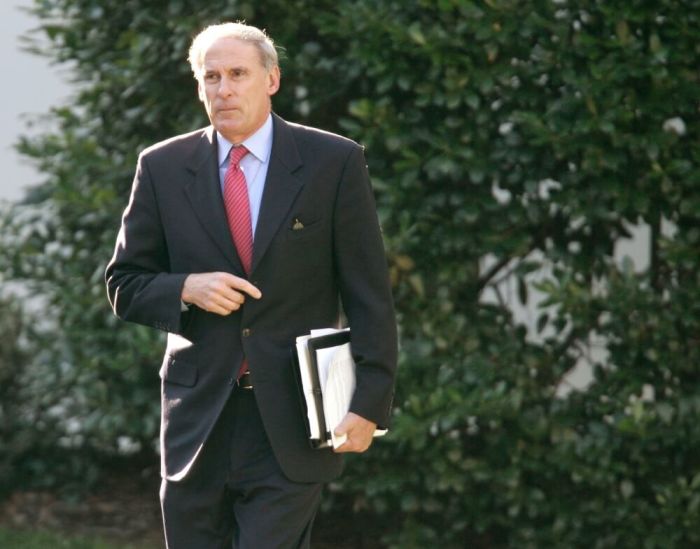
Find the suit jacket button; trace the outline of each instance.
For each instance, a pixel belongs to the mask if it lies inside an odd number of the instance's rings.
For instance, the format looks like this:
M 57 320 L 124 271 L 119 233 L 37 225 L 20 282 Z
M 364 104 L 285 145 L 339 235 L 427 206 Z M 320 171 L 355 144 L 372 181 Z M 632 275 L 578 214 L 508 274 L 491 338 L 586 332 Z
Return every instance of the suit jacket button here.
M 251 335 L 251 330 L 248 328 L 246 328 L 242 330 L 242 335 L 243 337 L 247 337 Z

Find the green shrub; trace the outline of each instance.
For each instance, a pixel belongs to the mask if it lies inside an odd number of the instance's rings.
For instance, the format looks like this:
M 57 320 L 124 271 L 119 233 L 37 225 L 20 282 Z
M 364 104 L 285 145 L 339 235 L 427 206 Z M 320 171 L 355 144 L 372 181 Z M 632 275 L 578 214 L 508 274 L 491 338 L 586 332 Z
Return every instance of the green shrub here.
M 35 531 L 30 532 L 18 530 L 9 530 L 4 528 L 0 528 L 0 546 L 10 549 L 45 549 L 48 547 L 59 549 L 146 549 L 146 547 L 140 544 L 116 544 L 98 539 L 91 539 L 83 537 L 67 536 L 54 533 Z
M 359 75 L 344 127 L 368 146 L 369 161 L 380 184 L 384 228 L 393 258 L 403 343 L 398 405 L 392 438 L 367 458 L 357 459 L 339 492 L 359 492 L 355 503 L 403 524 L 387 537 L 395 547 L 599 547 L 687 547 L 700 543 L 697 409 L 698 323 L 697 226 L 698 214 L 698 111 L 695 97 L 698 15 L 673 2 L 627 4 L 511 2 L 450 2 L 410 3 L 383 1 L 341 7 L 343 26 L 327 27 L 328 36 L 348 39 L 348 63 Z M 564 373 L 587 353 L 593 333 L 609 342 L 609 358 L 595 366 L 596 381 L 588 391 L 560 399 L 553 397 Z M 493 306 L 482 298 L 506 276 L 517 282 L 519 301 L 532 304 L 534 289 L 544 294 L 534 335 L 516 323 L 505 302 Z M 640 274 L 614 260 L 614 244 L 639 222 L 650 226 L 650 267 Z M 660 229 L 666 221 L 677 229 L 672 239 Z

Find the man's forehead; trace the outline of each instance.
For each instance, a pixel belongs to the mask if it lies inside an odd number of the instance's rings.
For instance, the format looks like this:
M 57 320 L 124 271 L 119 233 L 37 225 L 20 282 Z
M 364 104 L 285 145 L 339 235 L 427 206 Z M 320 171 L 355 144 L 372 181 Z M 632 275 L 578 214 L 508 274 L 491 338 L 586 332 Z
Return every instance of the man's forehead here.
M 207 49 L 204 54 L 204 64 L 213 63 L 231 63 L 236 64 L 250 62 L 254 62 L 259 60 L 259 53 L 255 45 L 236 38 L 219 38 L 213 42 Z

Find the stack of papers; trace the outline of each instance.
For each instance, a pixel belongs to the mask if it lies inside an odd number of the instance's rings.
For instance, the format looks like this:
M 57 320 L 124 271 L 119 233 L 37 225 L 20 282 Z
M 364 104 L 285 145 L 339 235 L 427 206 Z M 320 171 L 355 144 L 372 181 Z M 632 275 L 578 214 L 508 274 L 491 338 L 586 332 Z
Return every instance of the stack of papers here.
M 296 364 L 298 368 L 298 379 L 305 406 L 307 429 L 311 444 L 314 448 L 337 447 L 344 443 L 347 437 L 335 435 L 334 430 L 348 413 L 356 385 L 355 364 L 351 353 L 349 328 L 341 329 L 328 328 L 313 331 L 308 335 L 301 336 L 296 339 Z M 377 429 L 373 436 L 381 436 L 387 432 L 382 429 Z

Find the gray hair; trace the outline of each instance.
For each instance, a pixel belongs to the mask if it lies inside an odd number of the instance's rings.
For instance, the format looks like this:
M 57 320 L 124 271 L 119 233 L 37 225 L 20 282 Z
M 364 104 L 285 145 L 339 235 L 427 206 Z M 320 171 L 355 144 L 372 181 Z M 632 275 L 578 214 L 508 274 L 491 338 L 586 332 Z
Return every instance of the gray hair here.
M 189 50 L 188 59 L 195 77 L 199 79 L 201 75 L 206 52 L 215 41 L 221 38 L 232 38 L 248 42 L 255 46 L 259 51 L 261 63 L 267 71 L 278 65 L 278 55 L 272 39 L 263 31 L 256 27 L 237 22 L 228 22 L 220 24 L 208 26 L 195 37 Z

